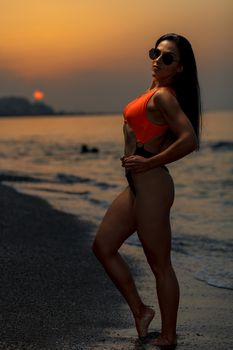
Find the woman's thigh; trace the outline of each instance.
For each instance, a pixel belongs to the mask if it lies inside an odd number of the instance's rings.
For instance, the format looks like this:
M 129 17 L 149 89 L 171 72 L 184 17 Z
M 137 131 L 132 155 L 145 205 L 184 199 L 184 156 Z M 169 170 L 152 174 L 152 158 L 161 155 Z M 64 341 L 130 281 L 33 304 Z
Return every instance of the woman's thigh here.
M 126 239 L 136 231 L 135 215 L 134 204 L 134 197 L 132 193 L 128 187 L 124 191 L 120 193 L 117 197 L 112 203 L 108 209 L 100 225 L 95 238 L 94 245 L 100 248 L 102 252 L 110 253 L 115 253 Z
M 174 198 L 174 185 L 171 177 L 169 174 L 163 173 L 167 170 L 161 169 L 160 173 L 156 174 L 157 178 L 147 182 L 143 188 L 142 186 L 137 196 L 135 202 L 135 210 L 137 221 L 137 230 L 138 236 L 143 246 L 146 255 L 159 263 L 166 260 L 170 256 L 171 242 L 170 211 Z

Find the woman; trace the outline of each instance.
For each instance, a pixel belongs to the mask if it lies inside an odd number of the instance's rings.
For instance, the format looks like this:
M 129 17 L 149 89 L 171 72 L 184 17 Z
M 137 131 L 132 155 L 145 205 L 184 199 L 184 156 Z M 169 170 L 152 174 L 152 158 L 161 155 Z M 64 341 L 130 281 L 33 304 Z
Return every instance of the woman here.
M 179 299 L 179 285 L 171 263 L 170 253 L 171 249 L 170 209 L 174 200 L 174 184 L 168 168 L 164 165 L 175 161 L 198 149 L 200 140 L 199 135 L 201 115 L 199 88 L 195 59 L 191 45 L 183 36 L 172 33 L 164 35 L 157 40 L 155 47 L 149 51 L 149 55 L 152 60 L 152 83 L 149 89 L 126 106 L 124 110 L 124 118 L 125 154 L 121 159 L 129 185 L 113 202 L 107 211 L 99 228 L 93 244 L 93 251 L 102 264 L 112 280 L 125 298 L 133 314 L 139 338 L 146 336 L 149 325 L 154 316 L 154 311 L 143 302 L 139 295 L 127 265 L 118 252 L 119 248 L 126 239 L 136 231 L 141 242 L 148 262 L 155 277 L 157 293 L 161 316 L 161 332 L 158 338 L 152 340 L 151 344 L 161 347 L 176 346 L 177 342 L 176 328 Z

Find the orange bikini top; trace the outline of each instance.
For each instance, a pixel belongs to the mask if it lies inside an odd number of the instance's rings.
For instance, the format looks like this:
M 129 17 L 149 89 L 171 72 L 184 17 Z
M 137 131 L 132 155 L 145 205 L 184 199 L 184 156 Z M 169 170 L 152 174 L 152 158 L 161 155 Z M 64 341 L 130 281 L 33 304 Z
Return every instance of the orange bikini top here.
M 134 132 L 136 136 L 137 141 L 143 144 L 145 143 L 169 127 L 167 124 L 155 124 L 149 120 L 146 113 L 146 109 L 147 103 L 151 97 L 160 87 L 155 90 L 151 91 L 152 90 L 147 90 L 148 92 L 141 95 L 135 99 L 125 106 L 124 111 L 123 109 L 124 122 L 128 124 Z M 175 96 L 175 92 L 169 88 L 169 89 Z

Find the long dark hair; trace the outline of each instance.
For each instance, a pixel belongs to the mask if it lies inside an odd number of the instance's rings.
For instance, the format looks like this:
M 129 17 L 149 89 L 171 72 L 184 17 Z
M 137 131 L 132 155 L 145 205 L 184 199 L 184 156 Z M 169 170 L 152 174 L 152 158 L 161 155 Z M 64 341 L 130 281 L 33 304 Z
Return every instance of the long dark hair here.
M 155 48 L 159 45 L 159 43 L 165 40 L 174 41 L 178 48 L 180 55 L 180 62 L 183 66 L 183 70 L 181 73 L 177 73 L 171 85 L 171 87 L 176 91 L 177 99 L 182 109 L 189 119 L 193 127 L 197 137 L 198 142 L 198 146 L 196 150 L 200 150 L 200 138 L 202 122 L 201 113 L 201 105 L 200 90 L 197 71 L 196 63 L 192 47 L 188 40 L 184 37 L 180 35 L 174 33 L 170 33 L 162 36 L 156 41 Z

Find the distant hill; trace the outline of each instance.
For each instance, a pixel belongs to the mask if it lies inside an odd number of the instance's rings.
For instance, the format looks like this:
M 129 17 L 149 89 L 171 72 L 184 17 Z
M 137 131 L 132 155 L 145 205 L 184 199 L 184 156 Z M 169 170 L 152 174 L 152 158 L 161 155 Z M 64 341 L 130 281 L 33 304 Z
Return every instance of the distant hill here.
M 53 109 L 53 108 L 42 102 L 31 102 L 27 99 L 23 97 L 1 97 L 0 100 L 0 116 L 27 116 L 32 115 L 54 115 L 55 113 Z

